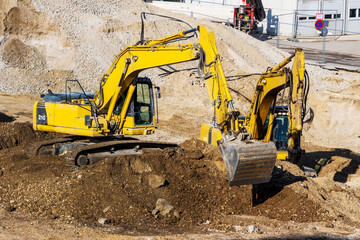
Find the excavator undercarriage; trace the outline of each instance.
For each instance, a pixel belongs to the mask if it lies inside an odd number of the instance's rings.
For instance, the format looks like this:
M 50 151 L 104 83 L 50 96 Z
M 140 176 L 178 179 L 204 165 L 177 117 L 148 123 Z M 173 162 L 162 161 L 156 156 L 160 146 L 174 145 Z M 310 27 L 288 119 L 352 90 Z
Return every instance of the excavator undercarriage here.
M 124 155 L 136 155 L 141 154 L 144 149 L 158 150 L 163 149 L 171 149 L 177 152 L 181 153 L 182 151 L 181 147 L 176 144 L 164 142 L 142 141 L 134 138 L 122 137 L 107 137 L 91 138 L 75 136 L 65 136 L 67 137 L 53 139 L 36 143 L 31 146 L 28 153 L 30 156 L 41 155 L 59 155 L 64 157 L 68 165 L 83 166 L 95 163 L 104 159 Z

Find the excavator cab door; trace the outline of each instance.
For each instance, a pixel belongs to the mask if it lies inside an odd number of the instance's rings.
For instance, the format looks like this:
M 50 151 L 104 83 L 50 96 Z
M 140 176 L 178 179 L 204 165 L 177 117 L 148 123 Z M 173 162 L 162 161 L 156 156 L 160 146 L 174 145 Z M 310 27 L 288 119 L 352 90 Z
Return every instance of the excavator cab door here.
M 136 90 L 133 97 L 134 101 L 133 100 L 134 112 L 134 117 L 135 125 L 145 125 L 152 124 L 153 122 L 153 114 L 154 116 L 153 109 L 153 98 L 152 89 L 150 84 L 145 82 L 138 82 L 137 85 Z
M 136 83 L 136 88 L 133 94 L 132 98 L 127 114 L 126 119 L 123 130 L 124 134 L 134 135 L 143 134 L 150 134 L 154 132 L 155 126 L 155 114 L 154 99 L 153 86 L 151 80 L 145 77 L 143 78 L 137 78 Z

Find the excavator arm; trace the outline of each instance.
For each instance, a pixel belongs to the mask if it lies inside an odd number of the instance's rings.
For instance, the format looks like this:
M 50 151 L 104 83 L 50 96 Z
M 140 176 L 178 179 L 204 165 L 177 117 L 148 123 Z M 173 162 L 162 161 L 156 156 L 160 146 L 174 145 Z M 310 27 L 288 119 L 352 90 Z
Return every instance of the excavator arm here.
M 199 59 L 199 44 L 163 44 L 166 42 L 180 37 L 196 29 L 190 31 L 184 31 L 166 38 L 157 40 L 150 40 L 144 45 L 128 46 L 116 56 L 109 70 L 102 77 L 99 90 L 95 94 L 93 99 L 91 99 L 89 104 L 84 101 L 76 99 L 70 102 L 46 103 L 37 103 L 34 107 L 34 113 L 40 110 L 44 115 L 40 118 L 46 118 L 46 124 L 41 124 L 44 122 L 38 121 L 39 115 L 34 114 L 34 129 L 44 131 L 66 133 L 91 137 L 112 135 L 121 132 L 127 116 L 129 104 L 135 89 L 136 80 L 140 72 L 146 69 L 188 61 Z M 126 96 L 120 115 L 114 115 L 114 111 L 121 96 Z
M 300 147 L 300 139 L 303 123 L 304 108 L 306 99 L 307 84 L 308 84 L 305 78 L 306 74 L 304 52 L 300 49 L 296 49 L 295 53 L 285 59 L 278 65 L 270 69 L 261 75 L 256 85 L 256 88 L 252 100 L 250 109 L 245 119 L 245 123 L 244 124 L 255 139 L 263 141 L 271 141 L 273 130 L 275 115 L 275 109 L 278 95 L 283 89 L 287 89 L 288 93 L 287 105 L 288 109 L 288 119 L 289 125 L 287 133 L 288 143 L 288 152 L 287 157 L 292 162 L 298 162 L 301 157 L 302 151 Z M 285 66 L 292 61 L 293 60 L 292 69 L 286 68 Z M 267 119 L 268 119 L 267 124 L 265 124 Z
M 34 129 L 43 131 L 64 133 L 89 137 L 106 136 L 122 133 L 141 134 L 154 132 L 154 125 L 147 126 L 143 125 L 137 128 L 124 128 L 130 122 L 128 115 L 132 99 L 137 87 L 138 75 L 141 71 L 151 68 L 199 59 L 199 71 L 207 87 L 214 112 L 214 116 L 211 124 L 204 124 L 201 129 L 201 139 L 213 145 L 218 145 L 224 159 L 226 166 L 230 185 L 252 184 L 270 181 L 272 171 L 276 158 L 276 149 L 273 143 L 265 143 L 248 139 L 244 141 L 249 134 L 245 128 L 239 129 L 239 112 L 235 111 L 220 60 L 220 56 L 217 50 L 213 31 L 204 26 L 199 26 L 198 28 L 185 31 L 160 39 L 145 41 L 143 45 L 128 46 L 117 55 L 107 73 L 103 75 L 100 84 L 100 88 L 91 100 L 89 97 L 83 98 L 66 99 L 60 97 L 60 101 L 46 101 L 34 103 Z M 199 32 L 199 42 L 192 44 L 167 44 L 195 31 Z M 90 149 L 94 151 L 94 146 L 81 150 L 84 152 Z M 142 92 L 144 96 L 150 93 Z M 87 162 L 86 158 L 82 162 Z

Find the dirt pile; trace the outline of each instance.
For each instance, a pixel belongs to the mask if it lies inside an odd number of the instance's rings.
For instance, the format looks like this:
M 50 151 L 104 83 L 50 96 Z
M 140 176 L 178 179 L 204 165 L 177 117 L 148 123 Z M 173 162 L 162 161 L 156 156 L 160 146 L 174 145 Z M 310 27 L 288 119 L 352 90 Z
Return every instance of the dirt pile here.
M 45 60 L 37 50 L 38 49 L 26 45 L 18 39 L 14 38 L 9 38 L 5 43 L 3 47 L 4 48 L 3 57 L 4 62 L 11 67 L 16 67 L 25 69 L 28 68 L 32 69 L 37 68 L 42 68 L 46 67 Z
M 26 123 L 17 123 L 19 122 L 11 123 L 12 122 L 7 120 L 15 119 L 11 117 L 6 115 L 0 114 L 1 119 L 4 119 L 0 123 L 0 150 L 14 147 L 24 143 L 24 144 L 33 142 L 34 141 L 38 141 L 42 139 L 46 139 L 51 137 L 55 135 L 40 132 L 35 132 L 32 127 L 32 124 L 28 122 Z
M 106 159 L 96 164 L 81 168 L 65 165 L 62 157 L 48 156 L 30 157 L 26 155 L 29 142 L 24 140 L 39 141 L 27 124 L 10 124 L 2 124 L 1 133 L 12 133 L 15 128 L 25 139 L 17 142 L 14 147 L 0 150 L 0 205 L 11 211 L 22 211 L 49 218 L 54 218 L 73 223 L 89 224 L 95 226 L 104 223 L 130 229 L 146 230 L 167 227 L 195 226 L 210 223 L 221 224 L 222 218 L 229 215 L 241 215 L 262 216 L 283 221 L 308 222 L 359 221 L 351 217 L 355 213 L 359 213 L 360 192 L 348 188 L 324 177 L 317 179 L 308 179 L 297 166 L 286 162 L 278 163 L 270 183 L 253 186 L 228 187 L 223 162 L 216 148 L 194 139 L 188 140 L 181 144 L 184 150 L 183 155 L 172 150 L 154 151 L 146 151 L 142 156 L 125 156 L 112 159 Z M 173 208 L 164 216 L 153 211 L 159 199 L 165 199 Z M 339 200 L 332 192 L 344 192 L 342 206 L 335 208 L 328 204 L 329 200 L 333 203 Z M 350 213 L 345 212 L 350 209 Z

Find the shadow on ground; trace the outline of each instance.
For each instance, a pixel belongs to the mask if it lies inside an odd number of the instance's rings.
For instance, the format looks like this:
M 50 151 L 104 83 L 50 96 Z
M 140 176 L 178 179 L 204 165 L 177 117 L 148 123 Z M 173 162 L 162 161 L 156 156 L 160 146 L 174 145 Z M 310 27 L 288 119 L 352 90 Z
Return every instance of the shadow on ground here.
M 6 115 L 5 113 L 0 112 L 0 122 L 11 122 L 15 121 L 15 117 Z
M 326 159 L 330 160 L 328 162 L 332 161 L 332 157 L 336 156 L 345 158 L 350 159 L 350 163 L 345 166 L 341 171 L 336 172 L 333 178 L 333 180 L 338 182 L 345 183 L 346 183 L 350 174 L 355 174 L 360 164 L 360 154 L 355 153 L 348 149 L 333 149 L 335 150 L 326 151 L 322 151 L 310 152 L 306 153 L 303 157 L 303 165 L 314 169 L 316 166 L 317 162 L 321 159 Z
M 253 185 L 252 192 L 252 201 L 253 206 L 256 206 L 263 203 L 267 200 L 273 197 L 279 193 L 280 192 L 281 192 L 284 187 L 293 183 L 306 180 L 306 178 L 302 176 L 296 176 L 285 170 L 285 172 L 282 168 L 274 167 L 271 180 L 270 182 L 261 184 L 257 184 Z

